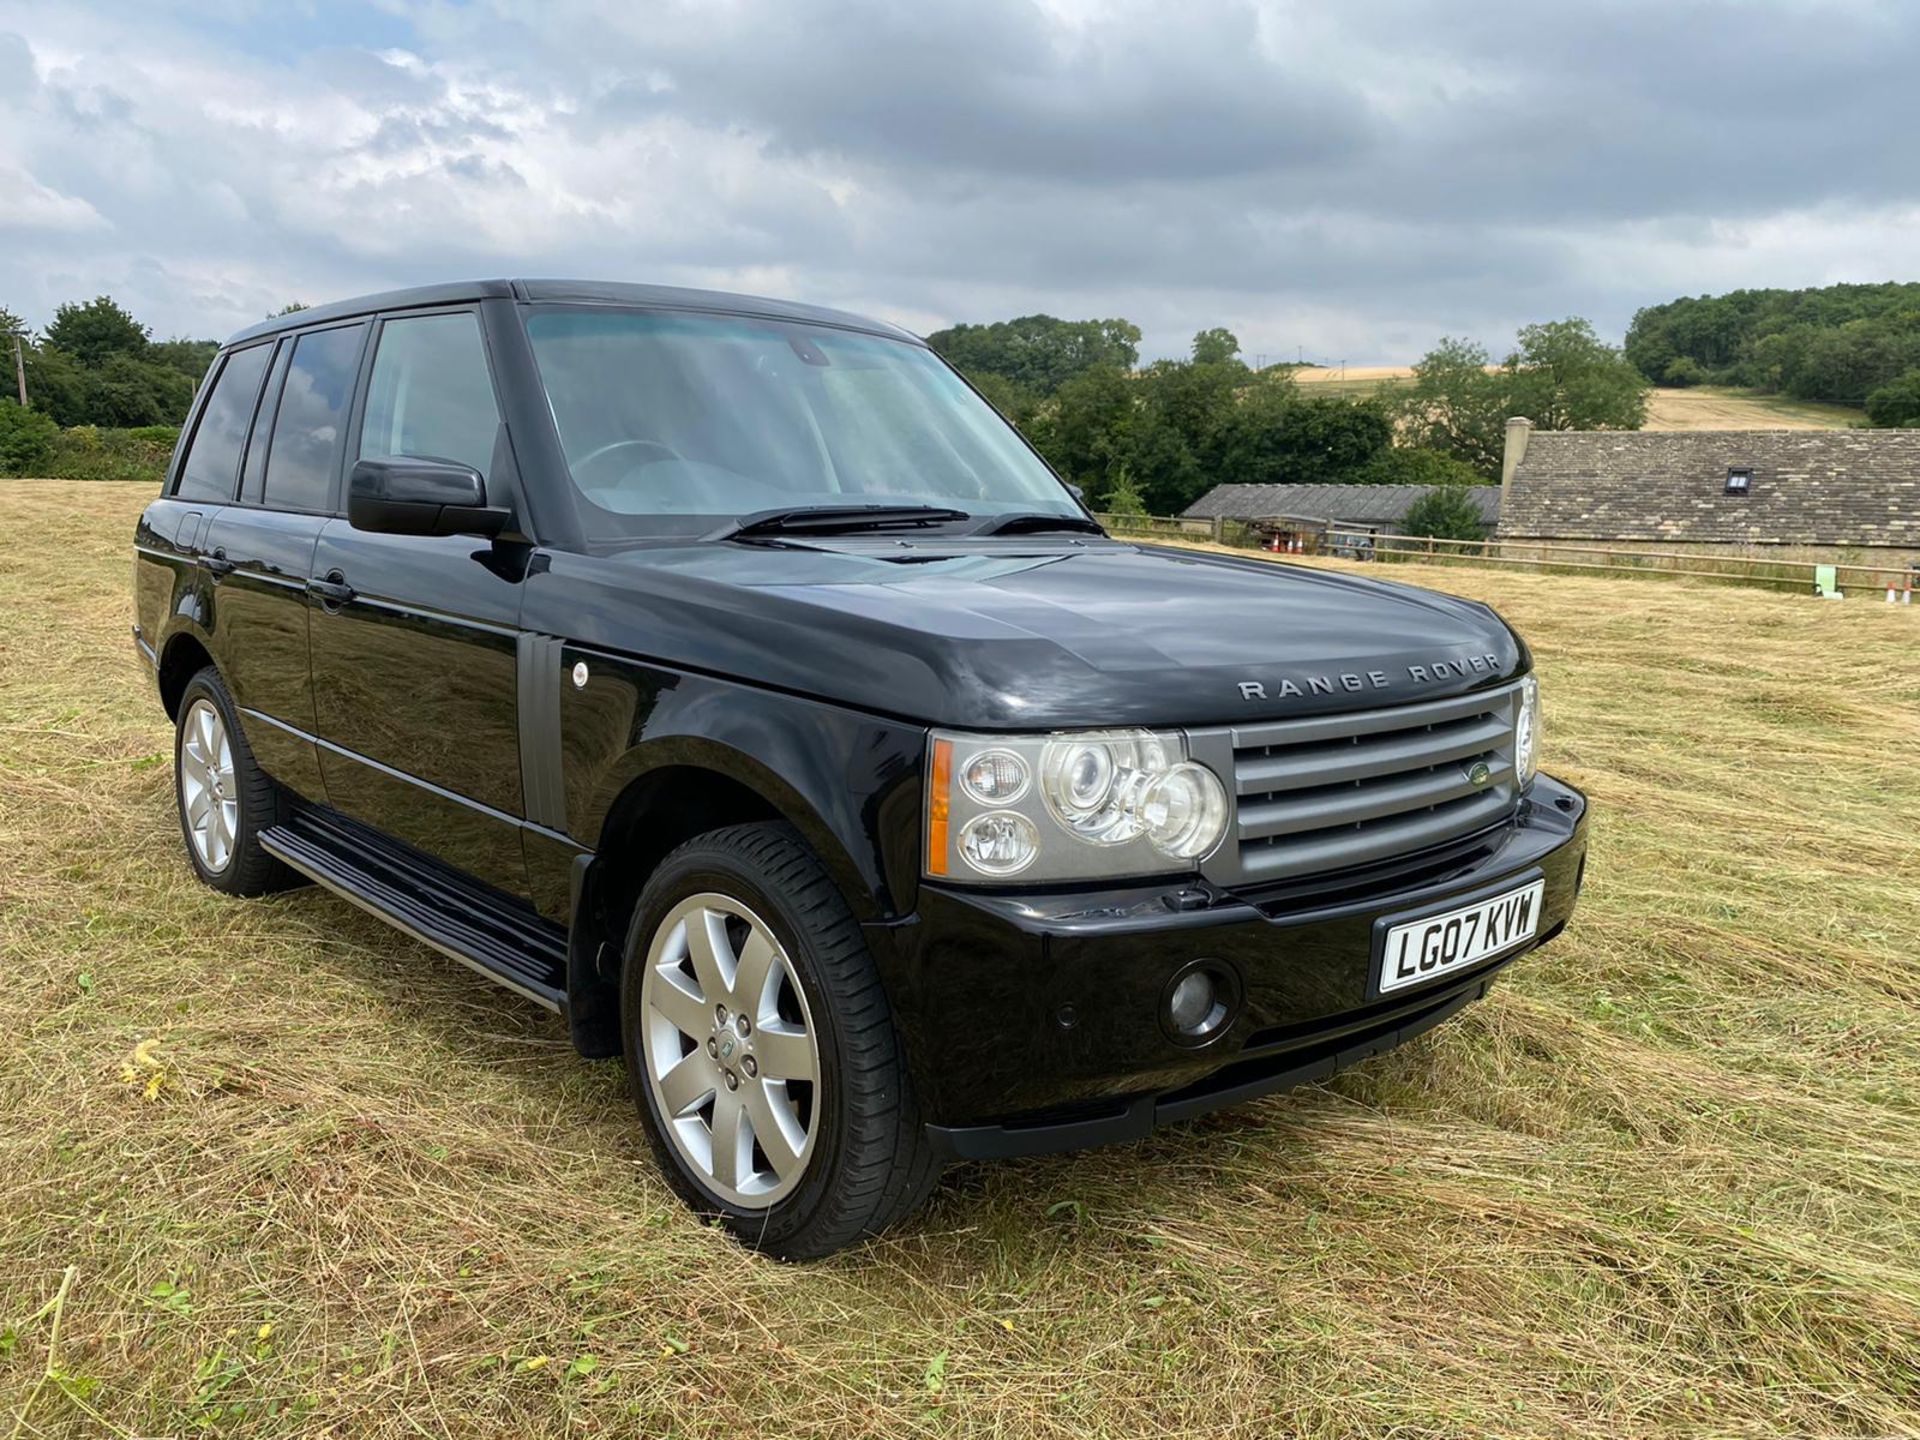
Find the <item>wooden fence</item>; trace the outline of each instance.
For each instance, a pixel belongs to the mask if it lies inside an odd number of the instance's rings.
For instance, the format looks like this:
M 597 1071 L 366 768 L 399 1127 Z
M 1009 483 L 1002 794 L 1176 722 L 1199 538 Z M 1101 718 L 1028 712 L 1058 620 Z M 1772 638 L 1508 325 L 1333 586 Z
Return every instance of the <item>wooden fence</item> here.
M 1789 560 L 1710 551 L 1677 551 L 1511 539 L 1456 540 L 1341 530 L 1330 528 L 1308 554 L 1387 564 L 1408 562 L 1530 568 L 1548 573 L 1625 575 L 1697 579 L 1811 594 L 1816 591 L 1816 570 L 1831 563 L 1840 590 L 1881 597 L 1889 588 L 1901 593 L 1920 586 L 1920 566 L 1898 563 L 1870 564 Z M 1266 535 L 1244 522 L 1101 514 L 1098 518 L 1115 534 L 1176 541 L 1209 541 L 1237 548 L 1265 549 Z

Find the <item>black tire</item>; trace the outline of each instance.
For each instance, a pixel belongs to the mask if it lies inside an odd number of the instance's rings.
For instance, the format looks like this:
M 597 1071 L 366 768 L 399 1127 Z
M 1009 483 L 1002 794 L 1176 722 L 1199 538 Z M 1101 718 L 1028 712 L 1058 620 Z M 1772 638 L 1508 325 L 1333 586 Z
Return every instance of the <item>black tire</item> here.
M 256 765 L 219 672 L 209 665 L 193 676 L 182 693 L 177 712 L 174 773 L 176 802 L 186 854 L 198 877 L 210 887 L 234 896 L 260 896 L 303 883 L 303 878 L 265 851 L 258 841 L 260 831 L 278 822 L 282 802 L 276 784 Z M 189 817 L 183 759 L 197 705 L 210 705 L 219 717 L 231 750 L 232 795 L 237 812 L 232 841 L 222 863 L 215 865 L 198 851 Z
M 625 1055 L 638 1109 L 658 1163 L 675 1191 L 698 1213 L 718 1218 L 744 1244 L 785 1261 L 819 1258 L 882 1230 L 918 1207 L 937 1181 L 941 1166 L 918 1115 L 885 993 L 858 923 L 818 859 L 793 828 L 783 823 L 762 823 L 717 829 L 683 844 L 659 865 L 640 896 L 625 944 L 621 991 L 621 1024 Z M 762 1208 L 745 1208 L 717 1194 L 667 1139 L 642 1051 L 642 978 L 651 942 L 673 907 L 703 892 L 723 895 L 746 905 L 775 933 L 804 996 L 819 1057 L 820 1082 L 813 1103 L 814 1147 L 792 1191 Z

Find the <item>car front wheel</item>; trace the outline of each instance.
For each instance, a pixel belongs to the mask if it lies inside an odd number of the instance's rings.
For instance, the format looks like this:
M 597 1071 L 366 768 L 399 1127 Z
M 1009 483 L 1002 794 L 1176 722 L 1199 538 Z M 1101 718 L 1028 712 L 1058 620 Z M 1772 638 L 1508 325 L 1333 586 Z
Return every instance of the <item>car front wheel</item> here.
M 738 1239 L 784 1259 L 822 1256 L 883 1228 L 918 1205 L 937 1178 L 938 1164 L 918 1118 L 883 988 L 854 916 L 812 852 L 786 824 L 755 824 L 714 831 L 679 847 L 661 865 L 643 890 L 627 941 L 622 990 L 624 1046 L 638 1105 L 658 1160 L 677 1192 L 698 1211 L 720 1217 Z

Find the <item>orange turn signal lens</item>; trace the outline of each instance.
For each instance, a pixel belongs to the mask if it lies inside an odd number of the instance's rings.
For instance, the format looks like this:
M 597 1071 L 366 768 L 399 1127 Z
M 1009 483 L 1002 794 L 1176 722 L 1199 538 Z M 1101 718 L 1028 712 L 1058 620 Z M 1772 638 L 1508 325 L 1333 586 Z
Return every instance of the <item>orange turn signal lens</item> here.
M 937 738 L 934 742 L 928 801 L 928 811 L 926 871 L 929 875 L 942 876 L 948 873 L 949 834 L 953 749 L 953 741 Z

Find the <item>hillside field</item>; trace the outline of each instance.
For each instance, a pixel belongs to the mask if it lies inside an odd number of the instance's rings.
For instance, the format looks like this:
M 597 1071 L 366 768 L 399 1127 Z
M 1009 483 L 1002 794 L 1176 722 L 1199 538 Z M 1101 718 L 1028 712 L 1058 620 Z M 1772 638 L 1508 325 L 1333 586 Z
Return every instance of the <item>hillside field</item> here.
M 1838 429 L 1866 421 L 1865 412 L 1851 407 L 1796 400 L 1782 395 L 1768 395 L 1728 387 L 1704 386 L 1683 389 L 1655 388 L 1650 399 L 1648 421 L 1644 428 L 1651 431 L 1703 431 L 1757 429 Z
M 916 1221 L 827 1263 L 783 1268 L 689 1218 L 652 1170 L 618 1063 L 579 1061 L 557 1020 L 317 889 L 236 902 L 196 885 L 182 853 L 170 786 L 171 735 L 129 643 L 129 536 L 149 486 L 0 480 L 13 532 L 0 594 L 0 1427 L 13 1436 L 950 1437 L 1920 1436 L 1920 609 L 1668 584 L 1395 566 L 1393 575 L 1494 602 L 1531 640 L 1544 684 L 1547 767 L 1591 793 L 1596 821 L 1584 903 L 1566 937 L 1516 965 L 1488 1000 L 1409 1046 L 1335 1079 L 1107 1151 L 953 1171 Z
M 1725 387 L 1706 386 L 1682 389 L 1658 387 L 1651 393 L 1646 431 L 1708 431 L 1754 429 L 1834 429 L 1865 421 L 1864 411 Z M 1411 382 L 1411 367 L 1309 367 L 1293 371 L 1296 382 L 1317 392 L 1359 397 L 1395 391 Z

